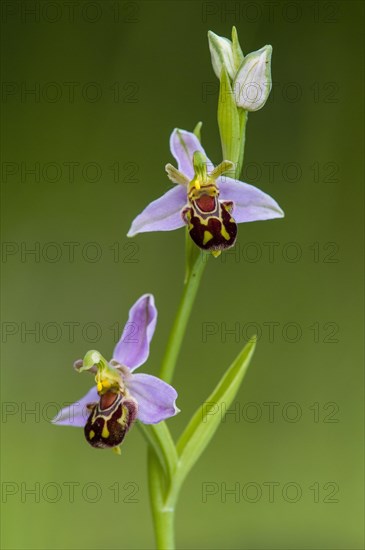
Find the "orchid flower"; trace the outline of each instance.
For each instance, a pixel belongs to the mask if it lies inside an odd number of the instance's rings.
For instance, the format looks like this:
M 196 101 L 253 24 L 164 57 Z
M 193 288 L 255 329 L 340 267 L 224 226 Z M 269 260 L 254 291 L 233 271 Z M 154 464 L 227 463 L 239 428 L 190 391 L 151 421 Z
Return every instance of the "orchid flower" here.
M 256 221 L 283 217 L 284 213 L 274 199 L 254 186 L 222 175 L 233 170 L 233 163 L 226 160 L 214 168 L 195 134 L 184 130 L 174 129 L 170 139 L 170 149 L 178 164 L 178 170 L 170 164 L 166 164 L 166 171 L 171 181 L 177 185 L 161 197 L 148 205 L 134 220 L 128 233 L 129 238 L 141 232 L 174 230 L 187 225 L 191 237 L 197 246 L 217 256 L 224 250 L 233 246 L 237 235 L 237 223 Z
M 149 355 L 150 343 L 156 327 L 157 311 L 152 294 L 147 294 L 140 297 L 130 310 L 128 320 L 121 337 L 114 350 L 112 360 L 108 363 L 99 352 L 94 350 L 88 352 L 83 359 L 75 362 L 74 367 L 79 372 L 87 370 L 95 374 L 96 385 L 87 394 L 74 404 L 63 409 L 53 420 L 54 424 L 83 427 L 86 439 L 95 448 L 115 448 L 119 453 L 119 446 L 132 424 L 137 419 L 146 424 L 154 424 L 173 416 L 179 412 L 175 404 L 177 393 L 173 387 L 156 377 L 148 374 L 134 373 L 136 369 L 146 362 Z

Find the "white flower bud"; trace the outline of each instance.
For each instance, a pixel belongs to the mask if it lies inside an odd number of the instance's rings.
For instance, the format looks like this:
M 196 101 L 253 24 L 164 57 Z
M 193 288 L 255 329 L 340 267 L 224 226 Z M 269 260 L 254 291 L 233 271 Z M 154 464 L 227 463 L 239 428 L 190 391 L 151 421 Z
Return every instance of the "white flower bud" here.
M 234 62 L 232 42 L 228 39 L 217 35 L 210 30 L 208 33 L 209 46 L 211 54 L 212 65 L 216 76 L 220 79 L 221 75 L 222 65 L 224 64 L 227 70 L 229 77 L 233 80 L 236 74 L 235 62 Z
M 259 50 L 251 53 L 246 56 L 236 74 L 233 84 L 233 89 L 237 106 L 249 111 L 257 111 L 263 107 L 268 97 L 272 87 L 271 72 L 271 64 L 272 46 L 267 45 Z

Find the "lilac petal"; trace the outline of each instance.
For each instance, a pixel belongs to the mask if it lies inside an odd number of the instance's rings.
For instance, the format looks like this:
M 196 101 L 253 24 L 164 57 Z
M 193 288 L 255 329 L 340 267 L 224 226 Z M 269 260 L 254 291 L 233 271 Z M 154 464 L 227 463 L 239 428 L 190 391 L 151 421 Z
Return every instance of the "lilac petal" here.
M 114 350 L 113 359 L 121 365 L 126 366 L 132 371 L 147 361 L 149 354 L 150 343 L 155 330 L 157 319 L 157 311 L 154 301 L 154 297 L 150 294 L 145 294 L 139 298 L 130 310 L 128 320 L 121 337 Z
M 134 374 L 127 377 L 125 380 L 126 385 L 131 395 L 138 401 L 138 414 L 137 418 L 142 422 L 146 424 L 155 424 L 175 415 L 180 412 L 175 403 L 177 396 L 176 390 L 168 384 L 155 376 L 144 374 Z
M 64 425 L 76 427 L 84 427 L 88 418 L 90 414 L 90 411 L 87 407 L 87 405 L 98 402 L 100 398 L 99 397 L 95 385 L 86 395 L 76 402 L 69 406 L 62 409 L 51 422 L 58 425 Z
M 148 205 L 133 221 L 127 236 L 130 237 L 142 232 L 161 231 L 169 231 L 177 229 L 185 225 L 181 215 L 181 211 L 187 203 L 187 188 L 181 185 L 176 185 L 161 197 Z
M 193 160 L 193 155 L 195 151 L 200 151 L 206 158 L 207 156 L 204 149 L 195 134 L 187 131 L 175 128 L 170 137 L 170 149 L 178 164 L 178 169 L 183 173 L 191 180 L 194 178 Z M 207 169 L 209 173 L 214 167 L 210 160 L 207 158 Z
M 233 217 L 237 223 L 256 221 L 283 217 L 284 213 L 278 204 L 272 197 L 255 187 L 246 183 L 222 175 L 217 181 L 220 191 L 219 199 L 222 201 L 234 201 Z

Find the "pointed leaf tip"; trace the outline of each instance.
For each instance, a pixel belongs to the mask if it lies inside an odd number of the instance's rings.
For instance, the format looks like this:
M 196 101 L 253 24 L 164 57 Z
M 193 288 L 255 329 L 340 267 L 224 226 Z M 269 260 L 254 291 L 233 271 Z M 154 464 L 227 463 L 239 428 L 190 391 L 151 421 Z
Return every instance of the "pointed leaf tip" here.
M 223 376 L 215 389 L 207 399 L 198 409 L 192 418 L 179 440 L 177 446 L 177 450 L 180 457 L 179 464 L 179 469 L 176 474 L 179 478 L 178 483 L 181 483 L 207 446 L 221 423 L 222 411 L 226 411 L 232 403 L 240 387 L 242 381 L 246 373 L 255 349 L 256 343 L 256 336 L 253 336 L 243 349 Z

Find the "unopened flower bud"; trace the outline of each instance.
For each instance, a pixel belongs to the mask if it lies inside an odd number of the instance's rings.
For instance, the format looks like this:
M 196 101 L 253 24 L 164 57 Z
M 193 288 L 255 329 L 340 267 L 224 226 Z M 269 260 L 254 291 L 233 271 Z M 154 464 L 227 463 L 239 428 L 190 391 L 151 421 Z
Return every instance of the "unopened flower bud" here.
M 234 55 L 233 46 L 232 42 L 228 39 L 217 35 L 210 30 L 208 33 L 209 46 L 211 54 L 212 65 L 216 75 L 220 80 L 223 64 L 226 68 L 230 79 L 233 80 L 236 74 L 237 68 L 237 56 Z M 242 59 L 243 55 L 241 51 Z
M 237 72 L 236 76 L 233 83 L 233 89 L 237 106 L 249 111 L 256 111 L 262 108 L 266 102 L 272 87 L 271 72 L 271 62 L 272 48 L 269 44 L 259 50 L 251 53 L 246 56 Z

